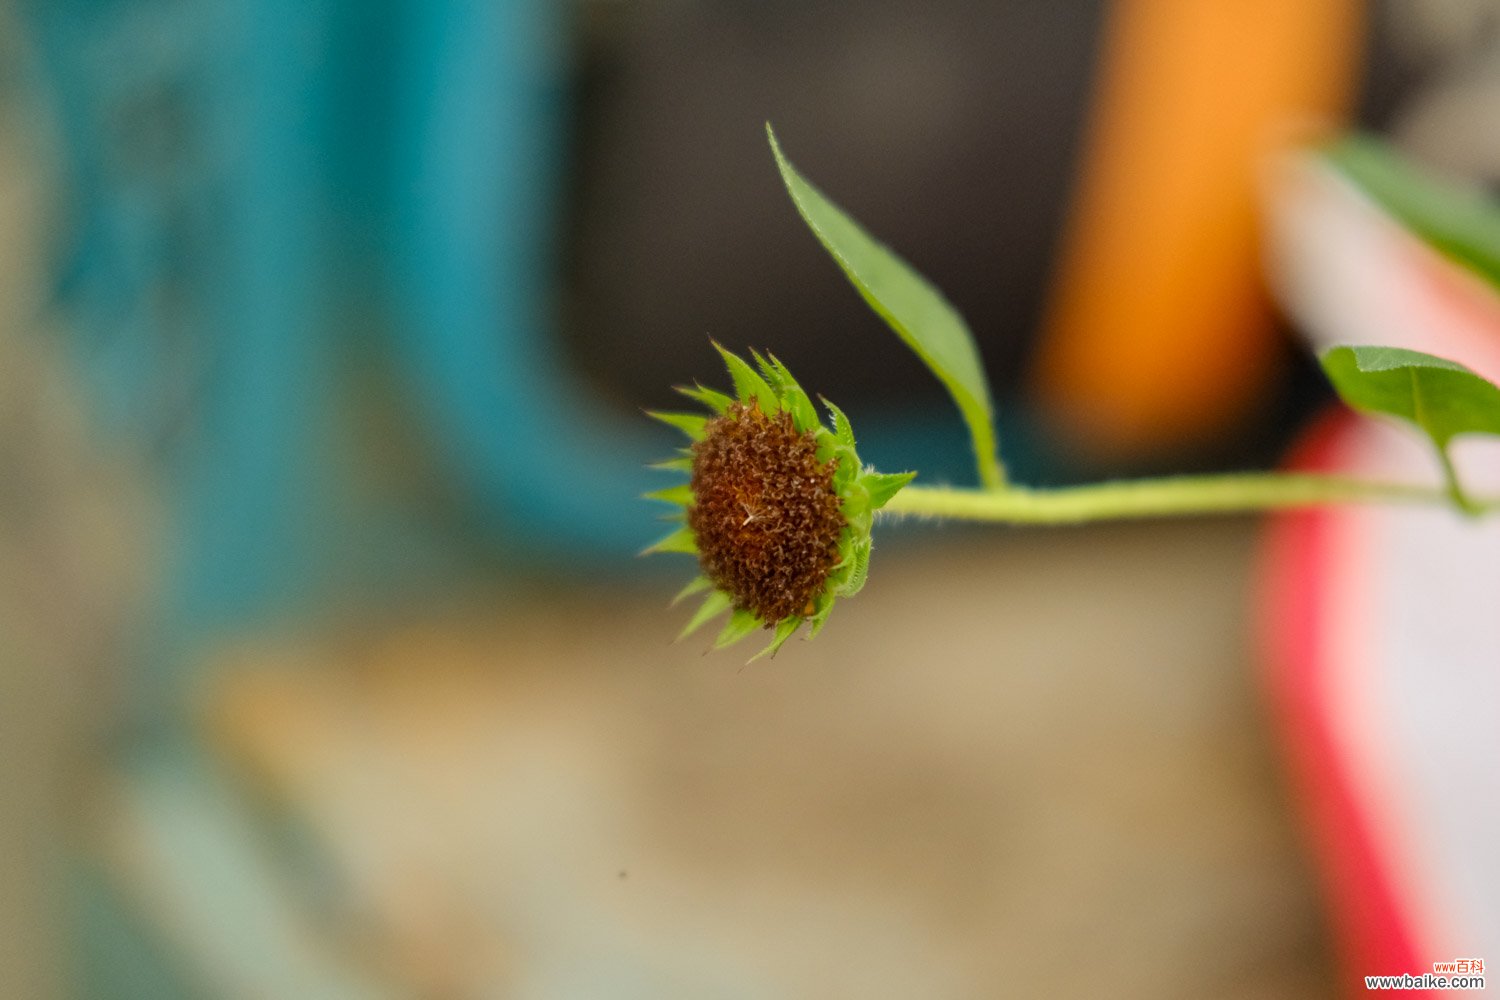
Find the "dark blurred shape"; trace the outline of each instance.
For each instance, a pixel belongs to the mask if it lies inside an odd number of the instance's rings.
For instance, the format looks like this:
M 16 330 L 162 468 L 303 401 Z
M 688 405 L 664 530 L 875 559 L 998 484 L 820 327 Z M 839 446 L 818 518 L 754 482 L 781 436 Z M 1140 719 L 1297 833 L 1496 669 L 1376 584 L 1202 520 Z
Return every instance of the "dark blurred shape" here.
M 774 348 L 806 384 L 854 409 L 942 405 L 941 388 L 867 310 L 803 227 L 781 189 L 761 128 L 772 120 L 790 157 L 818 186 L 941 287 L 971 323 L 1002 402 L 1010 400 L 1035 333 L 1092 78 L 1102 2 L 940 0 L 922 4 L 883 0 L 859 4 L 816 2 L 621 4 L 595 35 L 583 96 L 567 331 L 574 356 L 593 379 L 624 400 L 666 401 L 665 387 L 711 370 L 705 339 Z

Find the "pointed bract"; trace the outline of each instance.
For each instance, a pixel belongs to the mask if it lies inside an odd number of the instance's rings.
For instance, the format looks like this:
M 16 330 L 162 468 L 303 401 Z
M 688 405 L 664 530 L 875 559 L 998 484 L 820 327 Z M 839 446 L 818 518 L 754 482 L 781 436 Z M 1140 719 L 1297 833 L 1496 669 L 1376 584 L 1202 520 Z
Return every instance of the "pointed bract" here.
M 778 401 L 776 395 L 767 382 L 743 359 L 715 343 L 716 348 L 723 358 L 740 400 L 746 403 L 756 401 L 764 413 L 772 413 L 778 409 Z
M 722 415 L 734 400 L 728 395 L 698 385 L 693 387 L 677 386 L 674 390 L 686 397 L 701 403 L 713 410 L 715 414 Z
M 683 432 L 690 438 L 695 440 L 701 438 L 709 418 L 699 414 L 684 413 L 646 410 L 648 416 Z
M 856 444 L 851 425 L 847 417 L 841 409 L 829 400 L 820 396 L 820 400 L 831 413 L 834 423 L 834 435 L 840 443 L 852 449 Z
M 699 575 L 681 589 L 669 602 L 669 606 L 675 606 L 687 598 L 708 589 L 713 587 L 712 582 L 705 577 Z
M 675 486 L 646 493 L 642 498 L 683 506 L 690 504 L 693 500 L 690 484 L 680 484 Z
M 686 638 L 707 622 L 730 608 L 732 601 L 728 594 L 715 589 L 704 601 L 678 636 L 679 640 Z
M 655 543 L 642 550 L 641 555 L 671 552 L 697 554 L 698 550 L 692 531 L 687 526 L 683 526 Z
M 882 474 L 871 471 L 862 476 L 861 481 L 869 494 L 869 506 L 871 510 L 878 510 L 891 500 L 901 489 L 915 478 L 916 472 Z
M 753 612 L 742 609 L 737 609 L 714 642 L 714 649 L 721 649 L 740 641 L 763 624 Z
M 766 657 L 774 657 L 776 653 L 781 647 L 797 630 L 802 625 L 802 618 L 791 617 L 783 620 L 777 625 L 773 639 L 762 649 L 753 656 L 746 662 L 751 663 Z

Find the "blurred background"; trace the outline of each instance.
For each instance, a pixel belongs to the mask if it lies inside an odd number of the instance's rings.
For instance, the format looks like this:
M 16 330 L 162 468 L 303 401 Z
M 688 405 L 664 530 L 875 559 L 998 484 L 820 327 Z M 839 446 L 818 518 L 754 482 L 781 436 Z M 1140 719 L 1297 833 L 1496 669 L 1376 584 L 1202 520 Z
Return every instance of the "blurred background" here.
M 943 288 L 974 328 L 999 399 L 1006 454 L 1021 481 L 1271 465 L 1328 395 L 1263 280 L 1257 190 L 1265 152 L 1352 125 L 1380 131 L 1418 161 L 1481 186 L 1500 179 L 1500 5 L 1490 0 L 1074 0 L 865 0 L 0 0 L 0 994 L 8 998 L 644 997 L 1325 996 L 1332 991 L 1327 927 L 1286 804 L 1245 639 L 1257 526 L 1248 519 L 1042 533 L 887 527 L 871 585 L 822 638 L 750 667 L 671 640 L 681 616 L 664 608 L 688 567 L 633 555 L 658 532 L 642 492 L 665 484 L 643 466 L 675 445 L 639 409 L 671 403 L 670 385 L 719 378 L 709 340 L 770 349 L 852 416 L 868 461 L 967 484 L 966 438 L 940 387 L 860 303 L 791 210 L 764 144 L 767 119 L 804 173 Z

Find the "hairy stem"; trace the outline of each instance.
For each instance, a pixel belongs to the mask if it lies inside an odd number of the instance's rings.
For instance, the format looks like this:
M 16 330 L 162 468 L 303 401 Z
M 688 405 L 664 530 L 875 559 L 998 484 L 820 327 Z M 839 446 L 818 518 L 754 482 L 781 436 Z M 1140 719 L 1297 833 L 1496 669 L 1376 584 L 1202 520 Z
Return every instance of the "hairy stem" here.
M 1003 523 L 1062 524 L 1102 520 L 1227 513 L 1357 502 L 1449 503 L 1452 495 L 1443 488 L 1372 482 L 1344 477 L 1309 474 L 1247 473 L 1118 481 L 1053 489 L 1010 487 L 1000 490 L 977 490 L 909 485 L 896 494 L 882 510 L 889 514 Z M 1474 504 L 1474 509 L 1495 507 L 1491 504 Z

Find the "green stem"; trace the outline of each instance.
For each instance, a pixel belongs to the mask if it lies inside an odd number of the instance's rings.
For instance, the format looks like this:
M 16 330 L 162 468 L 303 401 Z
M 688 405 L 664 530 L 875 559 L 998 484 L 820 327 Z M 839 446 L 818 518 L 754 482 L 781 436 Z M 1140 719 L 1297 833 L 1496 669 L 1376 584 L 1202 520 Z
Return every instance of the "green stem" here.
M 1446 503 L 1453 495 L 1444 489 L 1402 484 L 1379 483 L 1343 477 L 1308 474 L 1246 473 L 1120 481 L 1053 489 L 1008 488 L 1001 490 L 975 490 L 938 487 L 907 486 L 894 496 L 882 510 L 890 514 L 1002 523 L 1061 524 L 1103 520 L 1228 513 L 1358 502 Z
M 1451 459 L 1446 443 L 1436 447 L 1445 481 L 1446 494 L 1459 509 L 1470 515 L 1478 515 L 1483 513 L 1483 506 L 1472 499 L 1463 488 L 1456 469 Z
M 987 418 L 970 421 L 970 429 L 978 474 L 982 488 L 989 491 L 1006 490 L 1012 488 L 1009 483 L 1004 465 L 999 455 L 998 444 L 992 424 Z

